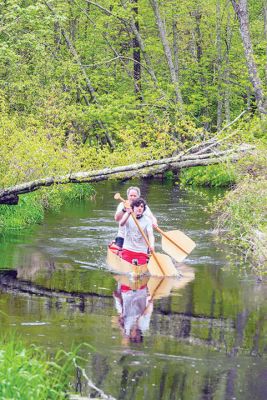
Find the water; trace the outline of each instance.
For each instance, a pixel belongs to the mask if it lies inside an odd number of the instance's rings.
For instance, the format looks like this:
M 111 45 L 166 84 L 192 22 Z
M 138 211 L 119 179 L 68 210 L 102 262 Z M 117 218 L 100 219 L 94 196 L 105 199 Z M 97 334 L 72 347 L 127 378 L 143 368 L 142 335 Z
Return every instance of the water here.
M 113 218 L 116 205 L 113 195 L 118 191 L 124 196 L 129 183 L 102 182 L 95 186 L 97 193 L 94 199 L 67 205 L 57 214 L 49 212 L 43 224 L 19 235 L 8 236 L 1 242 L 0 267 L 0 309 L 1 333 L 17 332 L 26 342 L 40 345 L 52 353 L 59 349 L 69 350 L 82 343 L 91 345 L 82 347 L 81 352 L 85 359 L 83 366 L 88 377 L 100 388 L 117 399 L 228 399 L 267 399 L 266 330 L 266 282 L 260 283 L 240 265 L 236 269 L 230 268 L 228 260 L 229 248 L 218 249 L 213 240 L 212 222 L 203 208 L 216 192 L 209 190 L 187 192 L 180 190 L 174 183 L 154 181 L 133 182 L 141 186 L 142 192 L 163 230 L 180 229 L 190 236 L 198 245 L 180 268 L 184 277 L 175 280 L 130 282 L 124 277 L 119 277 L 109 272 L 105 261 L 107 244 L 115 237 L 117 228 Z M 78 372 L 73 378 L 72 387 L 83 395 L 95 395 Z M 134 313 L 146 306 L 147 286 L 153 299 L 138 322 L 139 331 L 135 325 Z M 118 289 L 119 282 L 134 289 L 121 293 Z M 120 313 L 121 296 L 126 304 L 123 317 Z M 156 233 L 157 251 L 161 251 L 160 236 Z

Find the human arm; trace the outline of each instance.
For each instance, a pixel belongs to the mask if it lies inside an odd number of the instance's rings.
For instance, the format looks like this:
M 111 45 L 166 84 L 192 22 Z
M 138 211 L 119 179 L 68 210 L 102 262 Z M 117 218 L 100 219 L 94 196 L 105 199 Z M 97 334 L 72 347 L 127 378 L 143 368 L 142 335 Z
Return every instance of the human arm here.
M 119 204 L 115 213 L 114 218 L 116 222 L 120 222 L 122 218 L 126 212 L 129 207 L 130 209 L 130 205 L 128 200 L 127 200 L 124 202 L 119 203 Z
M 147 234 L 150 246 L 150 250 L 153 251 L 154 251 L 155 241 L 154 232 L 153 234 L 153 229 L 152 224 L 150 219 L 149 222 L 149 223 L 146 230 L 147 230 Z
M 126 211 L 122 217 L 119 223 L 120 226 L 124 226 L 129 218 L 132 212 L 132 209 L 131 208 L 127 208 Z

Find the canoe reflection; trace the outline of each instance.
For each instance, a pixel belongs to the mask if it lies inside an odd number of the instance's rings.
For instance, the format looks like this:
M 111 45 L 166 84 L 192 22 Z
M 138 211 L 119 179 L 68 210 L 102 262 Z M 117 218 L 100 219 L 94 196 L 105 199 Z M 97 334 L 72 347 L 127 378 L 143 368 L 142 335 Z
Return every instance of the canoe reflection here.
M 116 309 L 118 314 L 117 318 L 113 318 L 113 322 L 120 328 L 122 335 L 122 344 L 126 345 L 130 343 L 139 343 L 143 341 L 144 333 L 149 330 L 150 321 L 153 310 L 153 302 L 157 299 L 169 296 L 172 290 L 179 289 L 183 287 L 189 282 L 194 279 L 194 273 L 193 269 L 186 266 L 181 266 L 181 272 L 182 276 L 178 278 L 174 278 L 166 277 L 162 278 L 145 276 L 136 278 L 131 278 L 127 276 L 117 275 L 115 277 L 117 284 L 117 288 L 113 293 L 114 300 Z

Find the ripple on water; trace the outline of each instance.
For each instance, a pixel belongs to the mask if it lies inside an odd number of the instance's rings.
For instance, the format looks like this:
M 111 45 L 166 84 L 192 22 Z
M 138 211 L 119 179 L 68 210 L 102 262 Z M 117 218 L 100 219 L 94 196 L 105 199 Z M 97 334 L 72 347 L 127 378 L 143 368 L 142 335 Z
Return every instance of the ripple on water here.
M 22 322 L 21 325 L 24 326 L 37 326 L 50 325 L 50 323 L 48 322 L 43 322 L 37 321 L 35 322 Z

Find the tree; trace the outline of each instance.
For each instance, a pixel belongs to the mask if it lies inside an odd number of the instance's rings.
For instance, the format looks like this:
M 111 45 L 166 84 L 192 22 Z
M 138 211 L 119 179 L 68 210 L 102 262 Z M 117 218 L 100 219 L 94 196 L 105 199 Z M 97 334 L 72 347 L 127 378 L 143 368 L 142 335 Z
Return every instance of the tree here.
M 248 70 L 251 83 L 253 87 L 255 98 L 258 110 L 263 113 L 267 114 L 267 105 L 266 100 L 263 93 L 262 82 L 260 78 L 255 60 L 250 34 L 249 25 L 249 18 L 247 6 L 247 0 L 238 0 L 240 1 L 231 0 L 233 7 L 239 22 L 241 36 Z

